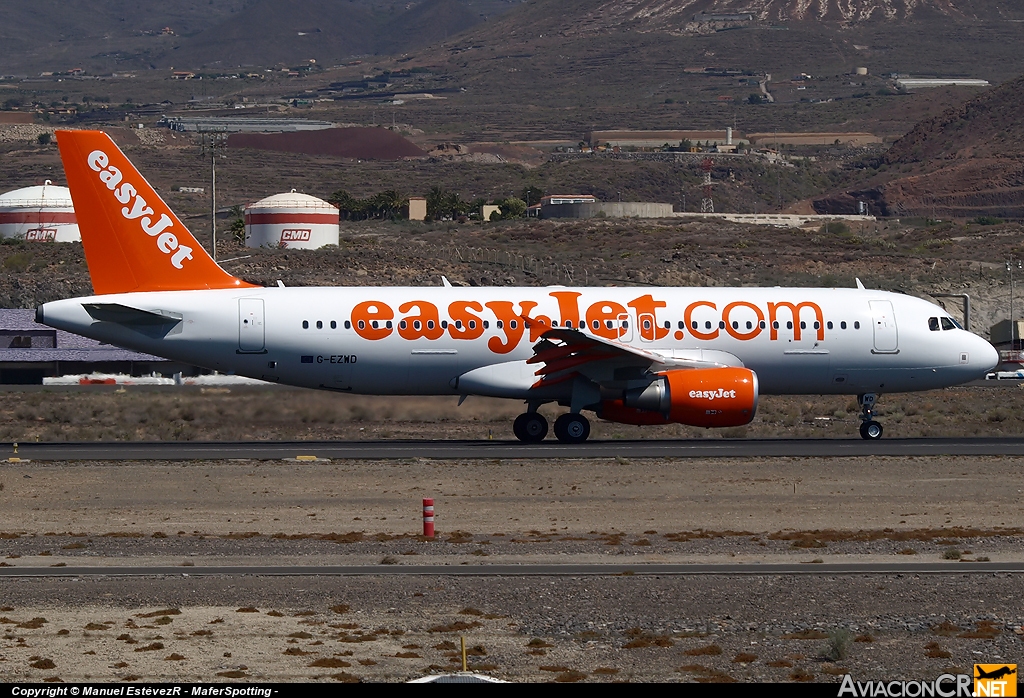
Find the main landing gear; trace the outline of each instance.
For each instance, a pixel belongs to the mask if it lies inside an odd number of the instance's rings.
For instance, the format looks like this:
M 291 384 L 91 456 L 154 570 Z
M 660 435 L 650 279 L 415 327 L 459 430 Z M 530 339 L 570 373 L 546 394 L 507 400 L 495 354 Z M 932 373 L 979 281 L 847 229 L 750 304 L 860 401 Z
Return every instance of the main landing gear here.
M 860 428 L 860 434 L 863 439 L 868 440 L 877 440 L 881 438 L 883 433 L 883 428 L 881 424 L 874 420 L 874 407 L 877 399 L 877 395 L 872 393 L 858 395 L 858 402 L 861 408 L 861 413 L 860 417 L 862 421 Z
M 556 437 L 560 442 L 573 444 L 585 442 L 590 434 L 590 425 L 588 420 L 579 413 L 566 413 L 557 418 L 554 424 L 554 432 Z M 527 443 L 540 443 L 545 437 L 548 430 L 548 424 L 545 418 L 537 412 L 527 412 L 518 416 L 513 423 L 513 432 L 520 441 Z
M 538 443 L 542 441 L 546 435 L 548 430 L 548 425 L 547 421 L 543 416 L 536 412 L 527 412 L 520 415 L 514 420 L 513 427 L 514 435 L 521 441 L 527 443 Z
M 554 425 L 554 431 L 557 438 L 560 442 L 576 444 L 586 441 L 590 433 L 590 425 L 588 420 L 579 413 L 566 413 L 557 418 Z

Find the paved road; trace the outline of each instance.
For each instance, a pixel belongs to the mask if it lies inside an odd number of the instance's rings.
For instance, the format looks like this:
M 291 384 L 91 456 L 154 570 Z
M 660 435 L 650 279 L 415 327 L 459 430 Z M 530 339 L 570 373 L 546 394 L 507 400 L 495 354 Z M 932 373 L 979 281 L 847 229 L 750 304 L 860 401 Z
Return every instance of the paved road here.
M 15 453 L 12 443 L 0 447 L 0 456 L 44 461 L 55 460 L 195 460 L 218 459 L 279 459 L 306 456 L 334 459 L 386 459 L 419 458 L 445 459 L 544 458 L 672 457 L 679 458 L 759 457 L 910 456 L 960 455 L 965 456 L 1024 456 L 1024 438 L 960 438 L 888 439 L 872 442 L 856 439 L 716 439 L 593 441 L 578 445 L 565 445 L 552 441 L 536 444 L 524 444 L 514 441 L 338 441 L 170 442 L 21 443 Z
M 622 576 L 645 575 L 651 576 L 738 575 L 814 575 L 818 576 L 880 574 L 955 574 L 1024 573 L 1024 562 L 936 562 L 932 563 L 859 563 L 713 564 L 592 564 L 396 565 L 318 566 L 99 566 L 67 567 L 0 567 L 0 577 L 191 576 L 478 576 L 503 577 L 547 576 Z

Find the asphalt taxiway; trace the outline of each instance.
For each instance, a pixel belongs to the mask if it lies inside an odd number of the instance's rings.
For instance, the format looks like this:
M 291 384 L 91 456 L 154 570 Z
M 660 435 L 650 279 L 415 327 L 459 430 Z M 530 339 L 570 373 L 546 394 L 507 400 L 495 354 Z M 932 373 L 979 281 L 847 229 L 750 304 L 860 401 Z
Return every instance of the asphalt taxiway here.
M 590 441 L 582 444 L 570 445 L 549 441 L 536 444 L 526 444 L 511 440 L 461 441 L 448 440 L 183 442 L 83 442 L 7 444 L 3 457 L 42 461 L 115 460 L 315 459 L 495 459 L 561 458 L 572 459 L 603 458 L 622 456 L 641 458 L 853 457 L 896 456 L 1024 456 L 1024 437 L 999 438 L 933 438 L 865 440 L 856 439 L 723 439 Z

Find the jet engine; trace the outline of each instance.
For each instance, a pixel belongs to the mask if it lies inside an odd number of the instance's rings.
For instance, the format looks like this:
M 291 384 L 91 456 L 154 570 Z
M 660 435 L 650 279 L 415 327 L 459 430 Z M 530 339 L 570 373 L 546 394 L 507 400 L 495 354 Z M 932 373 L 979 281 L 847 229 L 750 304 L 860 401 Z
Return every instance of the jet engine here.
M 660 373 L 648 385 L 623 391 L 621 398 L 603 400 L 598 414 L 602 419 L 629 424 L 658 424 L 677 423 L 702 427 L 724 427 L 745 425 L 753 419 L 758 402 L 758 381 L 755 373 L 747 368 L 724 367 L 701 369 L 678 369 Z

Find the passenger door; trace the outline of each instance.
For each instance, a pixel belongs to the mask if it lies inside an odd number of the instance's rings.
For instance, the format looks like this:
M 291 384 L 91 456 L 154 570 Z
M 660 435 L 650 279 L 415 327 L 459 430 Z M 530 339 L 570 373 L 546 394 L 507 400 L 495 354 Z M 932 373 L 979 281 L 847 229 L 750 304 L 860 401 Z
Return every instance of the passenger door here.
M 239 300 L 239 339 L 238 352 L 243 353 L 263 353 L 265 349 L 265 335 L 264 300 L 257 298 L 244 298 Z
M 869 301 L 873 323 L 873 334 L 874 346 L 873 353 L 880 353 L 891 354 L 898 353 L 898 333 L 892 303 L 888 301 Z

